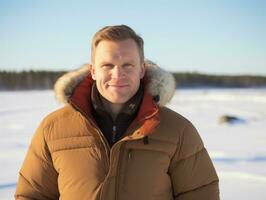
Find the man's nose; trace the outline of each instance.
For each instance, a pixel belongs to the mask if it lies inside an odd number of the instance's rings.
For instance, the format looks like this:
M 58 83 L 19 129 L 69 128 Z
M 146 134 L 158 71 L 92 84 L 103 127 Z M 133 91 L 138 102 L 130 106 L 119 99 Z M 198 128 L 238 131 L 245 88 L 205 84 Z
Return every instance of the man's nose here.
M 117 79 L 122 77 L 126 74 L 124 74 L 124 69 L 123 71 L 122 67 L 118 66 L 114 66 L 113 70 L 112 71 L 112 78 L 116 78 Z

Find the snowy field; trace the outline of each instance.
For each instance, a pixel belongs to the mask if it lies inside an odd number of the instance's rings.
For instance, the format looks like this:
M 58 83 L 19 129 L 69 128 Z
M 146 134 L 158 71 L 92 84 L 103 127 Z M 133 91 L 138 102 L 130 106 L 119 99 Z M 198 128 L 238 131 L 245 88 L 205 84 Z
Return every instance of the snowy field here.
M 198 130 L 212 158 L 220 179 L 221 200 L 234 200 L 238 199 L 245 200 L 266 200 L 266 89 L 184 89 L 178 91 L 171 102 L 168 106 L 186 117 L 192 121 Z M 18 173 L 31 138 L 41 119 L 48 113 L 61 106 L 56 102 L 52 91 L 28 91 L 26 92 L 0 92 L 0 196 L 0 200 L 9 200 L 13 199 Z M 223 115 L 234 115 L 241 119 L 233 124 L 219 124 L 219 118 Z

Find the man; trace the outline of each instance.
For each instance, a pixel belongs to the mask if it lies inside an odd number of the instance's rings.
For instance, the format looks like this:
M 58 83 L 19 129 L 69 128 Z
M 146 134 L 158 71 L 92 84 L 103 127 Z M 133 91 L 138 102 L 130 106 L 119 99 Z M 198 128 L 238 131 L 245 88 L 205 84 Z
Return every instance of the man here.
M 162 70 L 152 62 L 144 61 L 143 40 L 129 26 L 121 25 L 104 27 L 95 34 L 92 43 L 91 65 L 86 65 L 80 69 L 62 76 L 56 83 L 55 88 L 58 99 L 67 103 L 64 107 L 47 116 L 36 131 L 20 172 L 15 197 L 22 200 L 36 199 L 89 200 L 182 200 L 219 200 L 218 178 L 215 170 L 201 139 L 193 125 L 185 118 L 164 106 L 173 96 L 175 89 L 174 79 L 170 74 Z

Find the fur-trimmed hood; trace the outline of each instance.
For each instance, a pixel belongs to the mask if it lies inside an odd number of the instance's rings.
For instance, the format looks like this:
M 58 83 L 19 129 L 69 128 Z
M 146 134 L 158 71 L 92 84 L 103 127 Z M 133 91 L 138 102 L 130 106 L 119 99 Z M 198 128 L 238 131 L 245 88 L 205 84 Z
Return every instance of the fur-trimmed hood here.
M 157 103 L 159 106 L 163 106 L 167 104 L 172 98 L 174 94 L 176 86 L 175 79 L 171 73 L 167 72 L 154 63 L 146 59 L 145 64 L 146 68 L 146 72 L 145 76 L 148 80 L 147 89 L 149 93 L 153 96 L 158 96 L 159 98 Z M 55 83 L 54 87 L 56 98 L 59 102 L 67 103 L 72 93 L 75 88 L 83 79 L 89 75 L 90 71 L 90 64 L 85 64 L 80 68 L 76 70 L 68 72 L 59 78 Z

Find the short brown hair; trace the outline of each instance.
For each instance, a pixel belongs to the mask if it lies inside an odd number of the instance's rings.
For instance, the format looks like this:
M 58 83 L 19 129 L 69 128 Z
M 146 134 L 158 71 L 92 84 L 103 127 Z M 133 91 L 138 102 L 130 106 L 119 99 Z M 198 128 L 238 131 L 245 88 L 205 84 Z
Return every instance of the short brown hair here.
M 128 26 L 124 25 L 117 25 L 113 26 L 106 26 L 101 29 L 97 32 L 95 34 L 92 39 L 91 48 L 91 62 L 95 61 L 94 60 L 94 58 L 95 50 L 100 41 L 104 40 L 115 41 L 119 41 L 129 39 L 133 39 L 136 43 L 138 47 L 140 56 L 142 63 L 144 60 L 144 42 L 142 38 L 138 35 L 136 33 L 133 29 Z

